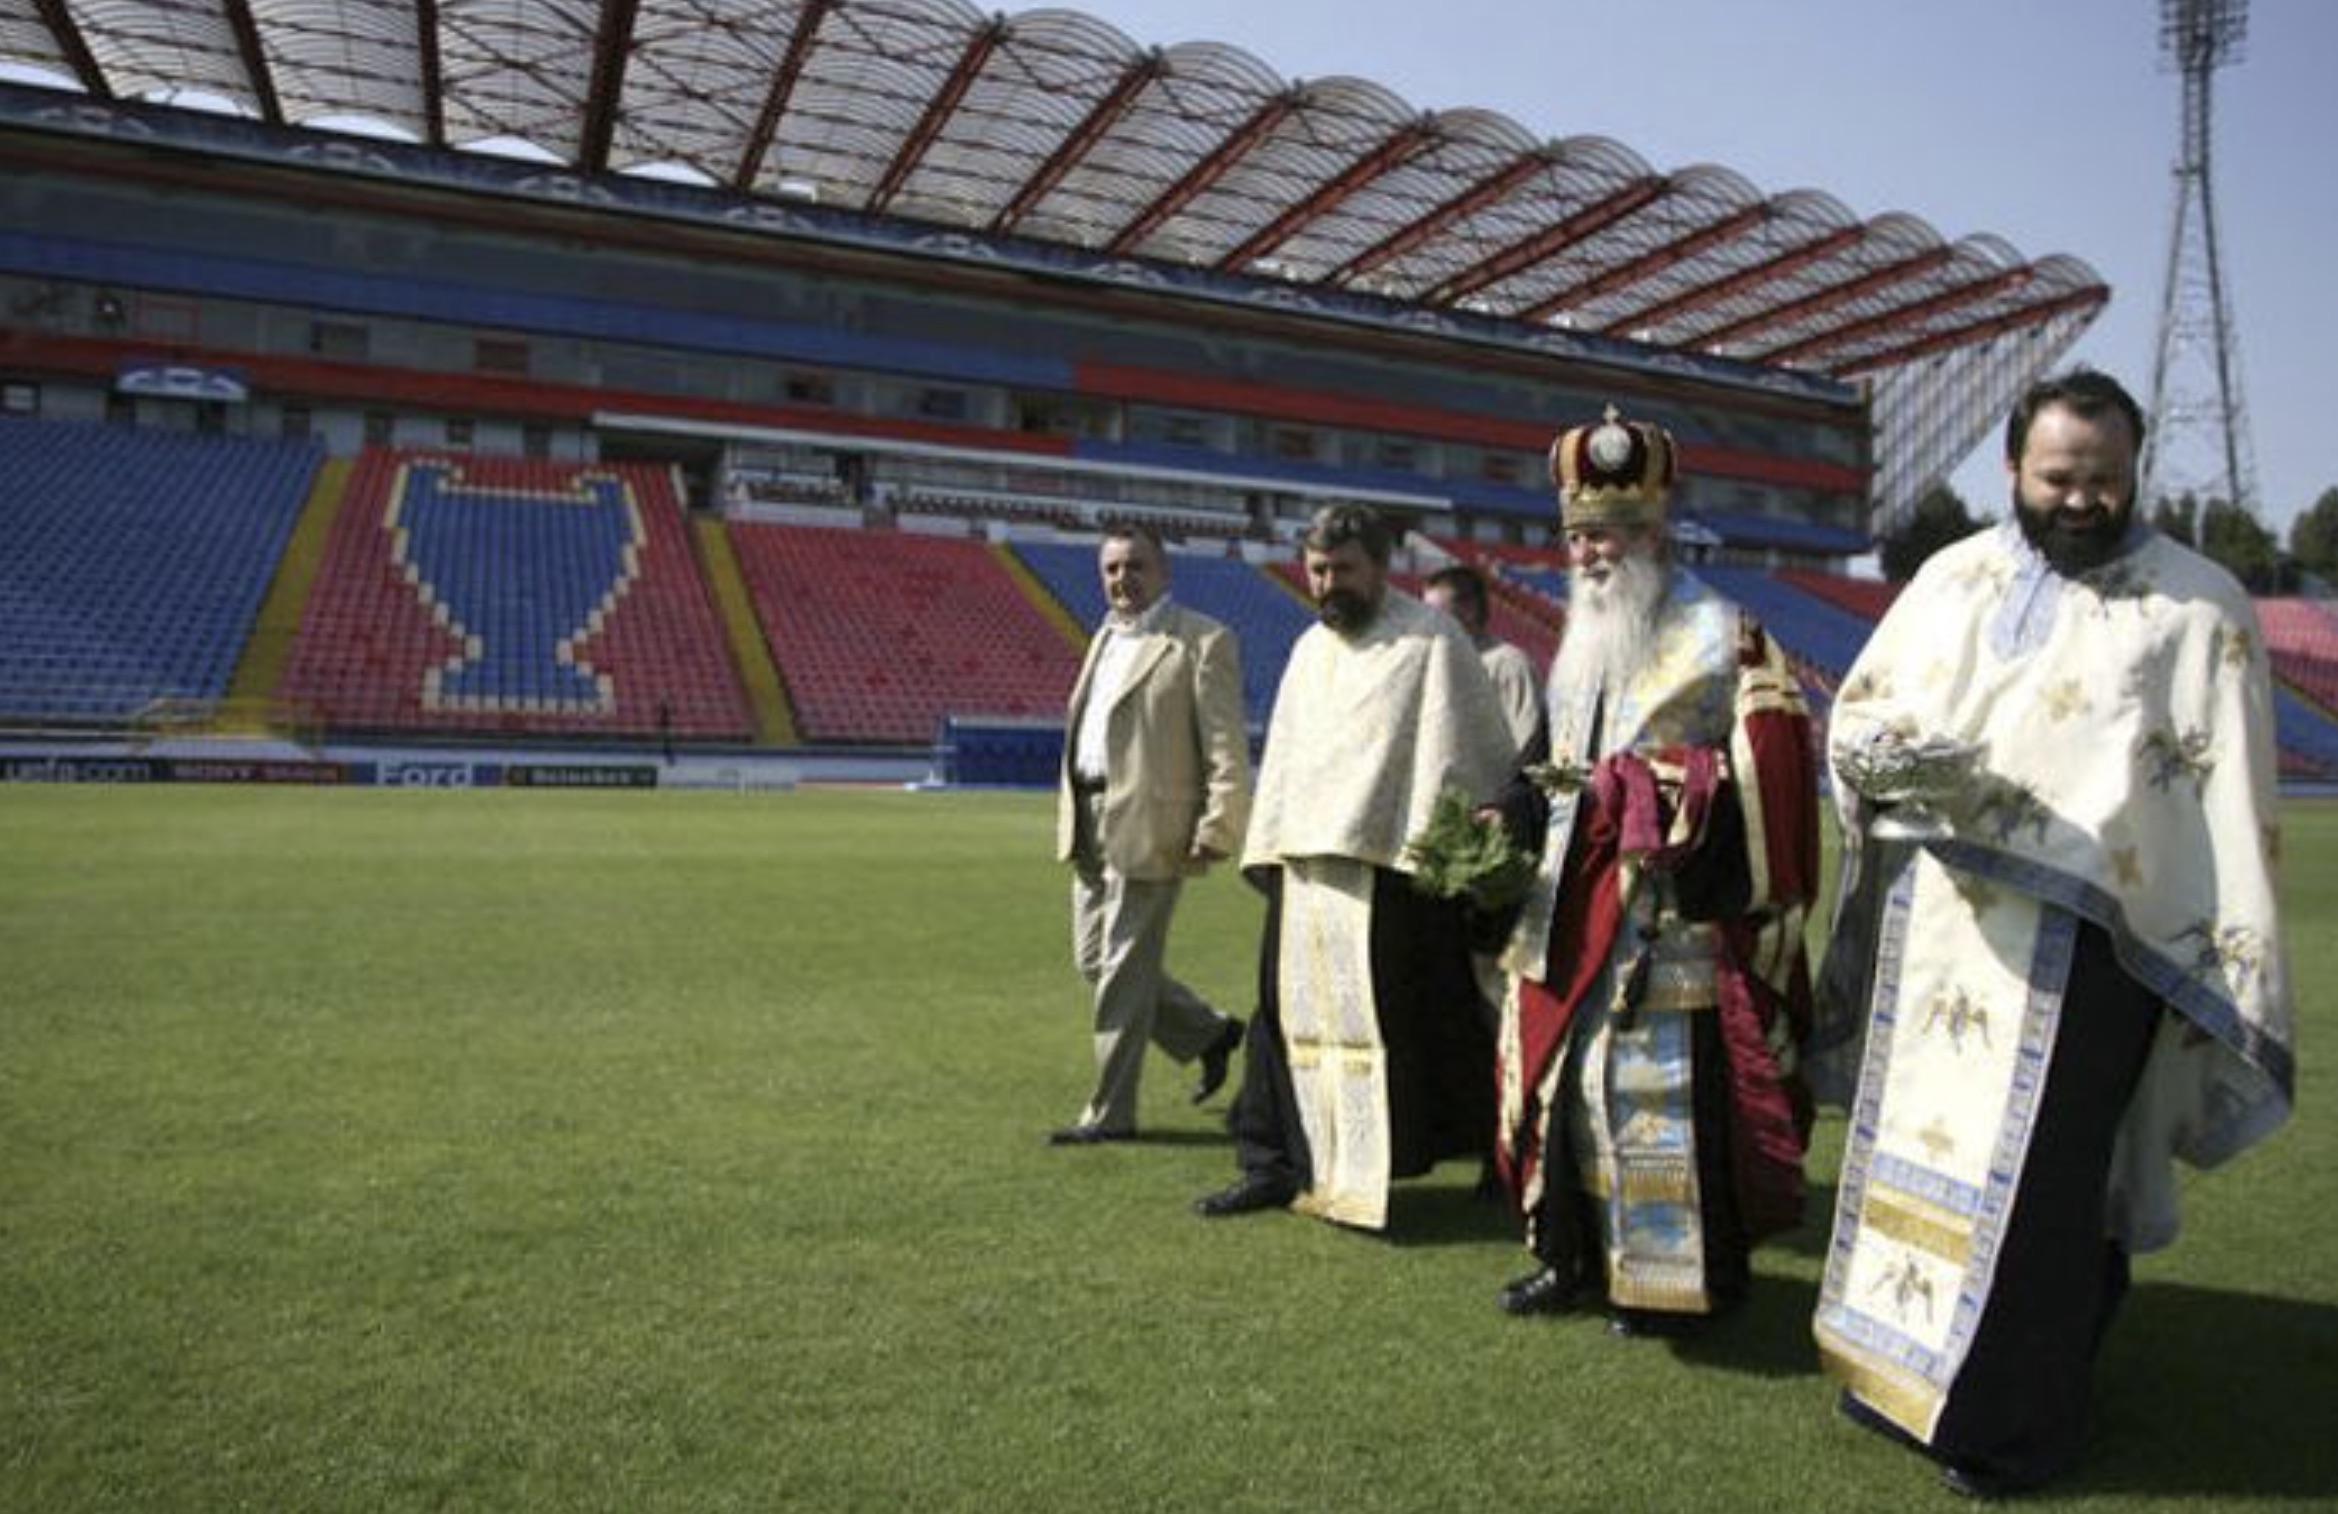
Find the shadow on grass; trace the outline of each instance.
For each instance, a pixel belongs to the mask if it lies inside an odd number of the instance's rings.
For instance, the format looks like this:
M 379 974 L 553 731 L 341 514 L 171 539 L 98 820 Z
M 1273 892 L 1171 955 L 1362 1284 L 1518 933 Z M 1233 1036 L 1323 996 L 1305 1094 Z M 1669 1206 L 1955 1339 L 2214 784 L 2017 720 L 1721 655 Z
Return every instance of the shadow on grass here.
M 1139 1130 L 1134 1136 L 1119 1144 L 1136 1147 L 1215 1147 L 1232 1151 L 1232 1140 L 1223 1130 L 1183 1128 L 1152 1128 Z
M 1497 1197 L 1483 1196 L 1477 1191 L 1475 1163 L 1457 1159 L 1441 1166 L 1432 1178 L 1400 1181 L 1391 1185 L 1386 1239 L 1393 1247 L 1422 1248 L 1457 1245 L 1483 1246 L 1490 1241 L 1517 1243 L 1518 1231 L 1506 1204 Z
M 2091 1452 L 2072 1489 L 2294 1500 L 2328 1508 L 2338 1499 L 2338 1435 L 2333 1435 L 2330 1390 L 2338 1378 L 2338 1306 L 2175 1283 L 2139 1284 L 2119 1315 L 2097 1370 Z

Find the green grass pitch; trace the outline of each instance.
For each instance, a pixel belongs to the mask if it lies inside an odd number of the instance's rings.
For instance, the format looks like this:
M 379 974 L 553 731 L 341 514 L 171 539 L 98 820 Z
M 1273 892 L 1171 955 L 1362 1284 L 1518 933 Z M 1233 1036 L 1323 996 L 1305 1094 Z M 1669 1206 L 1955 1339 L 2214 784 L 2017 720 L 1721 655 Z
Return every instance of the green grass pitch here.
M 1140 1144 L 1066 1151 L 1042 1143 L 1084 1096 L 1089 1052 L 1046 796 L 846 791 L 761 795 L 86 788 L 0 788 L 0 1507 L 8 1510 L 1405 1511 L 1916 1510 L 1957 1506 L 1919 1462 L 1840 1421 L 1807 1335 L 1841 1126 L 1821 1126 L 1810 1222 L 1763 1252 L 1750 1309 L 1694 1345 L 1610 1339 L 1595 1316 L 1515 1322 L 1492 1306 L 1523 1254 L 1458 1165 L 1401 1188 L 1385 1239 L 1279 1215 L 1204 1223 L 1187 1204 L 1233 1170 L 1216 1111 L 1186 1106 L 1187 1072 L 1153 1060 Z M 2147 1260 L 2099 1375 L 2092 1460 L 2039 1508 L 2284 1511 L 2338 1504 L 2338 1127 L 2325 1052 L 2338 1030 L 2338 805 L 2288 807 L 2285 906 L 2302 1004 L 2300 1114 L 2278 1138 L 2221 1173 L 2188 1177 L 2186 1236 Z M 1249 1004 L 1257 906 L 1224 874 L 1190 888 L 1171 953 L 1176 971 L 1231 1010 Z

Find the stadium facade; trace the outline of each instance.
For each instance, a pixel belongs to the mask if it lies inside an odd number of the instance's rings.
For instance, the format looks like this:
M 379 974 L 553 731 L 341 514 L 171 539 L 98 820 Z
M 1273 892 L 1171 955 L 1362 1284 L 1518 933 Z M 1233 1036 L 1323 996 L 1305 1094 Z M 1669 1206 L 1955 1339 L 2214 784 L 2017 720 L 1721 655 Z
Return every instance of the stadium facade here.
M 2013 389 L 2064 350 L 2108 296 L 2091 269 L 2059 255 L 2032 262 L 1985 235 L 1951 243 L 1907 215 L 1862 221 L 1811 191 L 1767 198 L 1722 167 L 1661 173 L 1606 139 L 1547 140 L 1484 110 L 1425 115 L 1368 80 L 1292 81 L 1222 43 L 1145 48 L 1075 11 L 990 15 L 951 0 L 810 0 L 603 6 L 590 40 L 554 5 L 483 8 L 349 0 L 295 14 L 241 3 L 92 7 L 60 0 L 0 35 L 5 91 L 7 368 L 17 403 L 69 414 L 139 361 L 244 371 L 248 407 L 217 424 L 353 437 L 585 456 L 681 436 L 701 481 L 841 488 L 858 505 L 934 490 L 1174 505 L 1265 529 L 1324 492 L 1374 498 L 1469 537 L 1530 541 L 1542 514 L 1539 452 L 1554 426 L 1610 399 L 1670 423 L 1683 439 L 1692 513 L 1750 551 L 1849 553 L 1967 452 Z M 389 404 L 349 407 L 348 383 Z
M 1292 81 L 1223 43 L 1148 48 L 1068 9 L 994 17 L 952 0 L 617 0 L 589 15 L 535 0 L 484 6 L 345 0 L 294 10 L 231 0 L 54 1 L 0 18 L 0 719 L 0 728 L 103 737 L 254 724 L 316 756 L 323 742 L 486 742 L 714 754 L 952 751 L 1001 775 L 1043 774 L 1095 601 L 1093 531 L 1117 518 L 1147 520 L 1180 548 L 1179 591 L 1239 629 L 1254 720 L 1308 616 L 1288 577 L 1291 536 L 1318 503 L 1360 499 L 1412 528 L 1407 574 L 1458 556 L 1492 574 L 1497 632 L 1547 660 L 1565 614 L 1544 454 L 1556 431 L 1612 404 L 1674 431 L 1685 468 L 1676 521 L 1699 571 L 1774 627 L 1821 707 L 1890 591 L 1834 572 L 1963 456 L 2108 299 L 2091 269 L 1889 215 L 1863 221 L 1815 191 L 1769 196 L 1715 165 L 1659 173 L 1614 141 L 1543 138 L 1484 110 L 1423 114 L 1369 80 Z M 2285 770 L 2338 773 L 2320 620 L 2267 614 L 2282 693 Z M 969 719 L 993 727 L 982 752 L 952 736 Z

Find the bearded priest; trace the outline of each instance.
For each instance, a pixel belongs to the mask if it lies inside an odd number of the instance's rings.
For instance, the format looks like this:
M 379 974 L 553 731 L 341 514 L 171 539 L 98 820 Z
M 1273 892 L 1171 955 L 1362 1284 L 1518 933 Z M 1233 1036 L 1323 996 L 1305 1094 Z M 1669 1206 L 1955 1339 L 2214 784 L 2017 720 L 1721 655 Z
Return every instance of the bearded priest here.
M 2084 368 L 2040 381 L 2017 402 L 2004 438 L 2014 517 L 1937 552 L 1901 593 L 1840 687 L 1828 742 L 1847 857 L 1819 995 L 1813 1086 L 1852 1116 L 1815 1329 L 1852 1419 L 1926 1451 L 1952 1489 L 1984 1497 L 2018 1493 L 2069 1471 L 2082 1452 L 2092 1359 L 2129 1283 L 2129 1255 L 2167 1245 L 2177 1231 L 2173 1160 L 2212 1167 L 2252 1145 L 2286 1118 L 2295 1086 L 2291 991 L 2276 903 L 2278 830 L 2274 717 L 2266 648 L 2250 598 L 2222 568 L 2156 531 L 2136 513 L 2142 410 L 2111 377 Z
M 1666 517 L 1676 472 L 1674 439 L 1658 424 L 1624 419 L 1610 406 L 1604 419 L 1567 430 L 1552 447 L 1550 465 L 1571 565 L 1568 625 L 1548 681 L 1548 760 L 1530 761 L 1493 809 L 1516 843 L 1541 859 L 1503 958 L 1512 978 L 1499 1033 L 1497 1160 L 1537 1266 L 1499 1292 L 1503 1310 L 1526 1316 L 1603 1303 L 1615 1334 L 1681 1335 L 1697 1330 L 1745 1297 L 1753 1242 L 1799 1221 L 1810 1108 L 1795 1063 L 1809 1013 L 1803 927 L 1819 871 L 1815 738 L 1801 688 L 1781 649 L 1755 620 L 1674 562 Z

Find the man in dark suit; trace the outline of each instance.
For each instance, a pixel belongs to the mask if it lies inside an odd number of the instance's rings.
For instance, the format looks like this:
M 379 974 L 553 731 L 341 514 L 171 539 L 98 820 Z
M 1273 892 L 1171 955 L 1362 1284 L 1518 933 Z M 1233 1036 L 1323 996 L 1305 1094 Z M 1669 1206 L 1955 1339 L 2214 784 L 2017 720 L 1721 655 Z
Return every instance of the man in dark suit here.
M 1196 1103 L 1222 1087 L 1243 1023 L 1216 1010 L 1165 971 L 1165 948 L 1182 881 L 1241 848 L 1249 802 L 1249 757 L 1236 638 L 1225 626 L 1170 599 L 1168 556 L 1156 535 L 1140 526 L 1108 530 L 1099 552 L 1099 569 L 1110 612 L 1089 648 L 1069 706 L 1059 790 L 1057 856 L 1072 865 L 1072 930 L 1074 963 L 1092 990 L 1097 1084 L 1078 1120 L 1050 1135 L 1056 1145 L 1082 1145 L 1129 1138 L 1136 1130 L 1138 1093 L 1146 1044 L 1153 1041 L 1177 1061 L 1203 1063 Z

